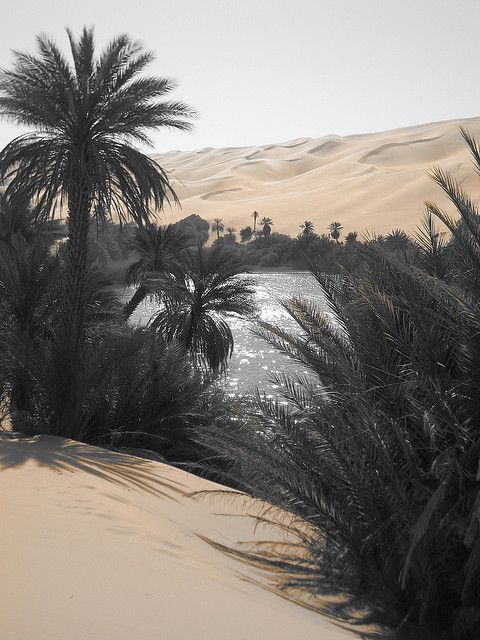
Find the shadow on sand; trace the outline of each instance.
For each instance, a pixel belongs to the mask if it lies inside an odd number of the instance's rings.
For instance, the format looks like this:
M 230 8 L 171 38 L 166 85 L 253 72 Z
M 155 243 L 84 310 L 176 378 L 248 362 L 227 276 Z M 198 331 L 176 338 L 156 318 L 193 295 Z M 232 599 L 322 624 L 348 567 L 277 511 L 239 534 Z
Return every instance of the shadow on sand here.
M 175 501 L 178 496 L 186 497 L 187 493 L 181 483 L 160 475 L 158 464 L 139 458 L 91 446 L 78 442 L 53 436 L 45 435 L 26 438 L 6 432 L 0 432 L 0 472 L 5 469 L 21 466 L 31 461 L 41 467 L 47 467 L 59 472 L 71 472 L 80 471 L 97 477 L 127 489 L 133 489 Z
M 376 607 L 356 596 L 338 588 L 338 577 L 328 575 L 319 562 L 319 557 L 312 551 L 318 543 L 318 538 L 308 524 L 292 515 L 262 501 L 239 494 L 229 494 L 229 500 L 238 500 L 244 513 L 239 517 L 251 519 L 257 536 L 254 540 L 238 542 L 235 546 L 229 546 L 205 536 L 197 534 L 199 538 L 217 551 L 239 562 L 237 573 L 239 578 L 303 608 L 319 614 L 336 626 L 349 632 L 354 640 L 392 640 L 397 637 L 392 629 L 381 622 L 383 617 Z M 196 497 L 222 498 L 224 491 L 203 491 Z M 259 514 L 248 513 L 246 499 L 250 504 L 250 508 L 256 503 L 259 508 Z M 242 572 L 242 564 L 257 570 L 254 574 Z M 259 538 L 257 527 L 261 527 L 265 539 Z M 270 538 L 269 531 L 274 535 Z

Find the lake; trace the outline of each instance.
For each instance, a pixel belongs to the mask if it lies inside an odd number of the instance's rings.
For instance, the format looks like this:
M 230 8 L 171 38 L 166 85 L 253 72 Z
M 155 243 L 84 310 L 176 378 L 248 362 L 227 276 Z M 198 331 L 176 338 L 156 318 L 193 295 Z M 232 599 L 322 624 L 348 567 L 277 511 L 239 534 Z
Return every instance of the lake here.
M 233 396 L 253 393 L 258 388 L 269 396 L 278 396 L 278 388 L 269 377 L 274 372 L 303 372 L 300 365 L 275 349 L 262 339 L 254 335 L 251 330 L 256 324 L 257 318 L 248 319 L 231 316 L 227 318 L 234 337 L 235 347 L 224 382 L 228 393 Z M 290 271 L 288 272 L 266 272 L 250 274 L 255 283 L 255 296 L 258 309 L 258 318 L 294 331 L 298 330 L 295 323 L 281 305 L 281 301 L 296 295 L 300 295 L 316 302 L 320 308 L 326 309 L 325 300 L 320 286 L 310 273 L 305 271 Z M 138 307 L 132 316 L 132 323 L 146 324 L 158 307 L 155 303 L 147 301 Z M 123 295 L 128 299 L 130 291 Z

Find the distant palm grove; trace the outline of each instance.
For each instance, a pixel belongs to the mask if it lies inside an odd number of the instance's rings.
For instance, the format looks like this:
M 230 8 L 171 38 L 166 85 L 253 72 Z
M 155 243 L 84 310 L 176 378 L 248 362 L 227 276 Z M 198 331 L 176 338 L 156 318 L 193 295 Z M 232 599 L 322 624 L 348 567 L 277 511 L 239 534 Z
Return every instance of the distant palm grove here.
M 279 506 L 294 515 L 291 533 L 299 539 L 294 550 L 261 545 L 252 551 L 226 550 L 239 558 L 273 570 L 283 589 L 309 592 L 321 611 L 353 625 L 373 624 L 377 638 L 475 640 L 480 628 L 480 217 L 476 205 L 452 175 L 437 167 L 431 177 L 452 203 L 450 212 L 429 203 L 413 237 L 398 229 L 384 236 L 362 236 L 327 218 L 320 228 L 299 216 L 297 238 L 275 233 L 275 215 L 245 211 L 245 226 L 238 230 L 220 218 L 205 220 L 193 214 L 172 225 L 158 225 L 164 203 L 178 203 L 167 173 L 137 147 L 147 146 L 152 132 L 167 127 L 188 132 L 196 115 L 193 109 L 170 96 L 176 84 L 172 80 L 144 75 L 154 55 L 127 35 L 117 36 L 99 53 L 91 28 L 77 36 L 69 32 L 68 56 L 46 37 L 37 37 L 35 54 L 15 52 L 12 66 L 0 73 L 0 115 L 30 131 L 14 139 L 0 153 L 0 407 L 3 428 L 27 436 L 48 433 L 176 464 Z M 287 404 L 278 403 L 259 392 L 257 398 L 229 399 L 220 384 L 235 346 L 228 317 L 255 317 L 254 279 L 248 272 L 251 267 L 308 268 L 322 287 L 328 312 L 300 295 L 283 303 L 299 331 L 256 320 L 254 331 L 301 365 L 306 374 L 278 374 L 275 379 Z M 146 327 L 135 326 L 131 316 L 146 298 L 156 303 L 156 311 Z M 480 173 L 480 144 L 462 129 L 476 169 Z M 127 301 L 117 295 L 119 283 L 127 289 Z

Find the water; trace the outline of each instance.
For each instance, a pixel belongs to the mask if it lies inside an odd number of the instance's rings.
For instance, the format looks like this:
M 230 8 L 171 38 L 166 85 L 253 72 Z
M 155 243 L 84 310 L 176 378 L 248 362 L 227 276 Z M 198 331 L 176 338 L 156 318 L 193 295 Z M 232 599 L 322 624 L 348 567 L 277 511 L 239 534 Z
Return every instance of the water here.
M 233 396 L 253 393 L 257 387 L 268 396 L 279 396 L 279 389 L 270 378 L 273 372 L 302 372 L 302 367 L 292 359 L 279 352 L 262 339 L 254 335 L 251 330 L 258 323 L 256 318 L 248 319 L 231 316 L 227 320 L 233 333 L 235 346 L 224 383 L 229 394 Z M 309 272 L 297 271 L 288 272 L 269 272 L 250 274 L 255 283 L 255 296 L 258 309 L 258 318 L 294 332 L 299 330 L 295 323 L 281 305 L 281 301 L 296 295 L 315 301 L 321 309 L 326 310 L 324 298 L 320 286 Z M 145 324 L 157 309 L 155 302 L 147 301 L 140 305 L 132 316 L 132 323 Z M 125 292 L 125 299 L 129 299 L 130 292 Z

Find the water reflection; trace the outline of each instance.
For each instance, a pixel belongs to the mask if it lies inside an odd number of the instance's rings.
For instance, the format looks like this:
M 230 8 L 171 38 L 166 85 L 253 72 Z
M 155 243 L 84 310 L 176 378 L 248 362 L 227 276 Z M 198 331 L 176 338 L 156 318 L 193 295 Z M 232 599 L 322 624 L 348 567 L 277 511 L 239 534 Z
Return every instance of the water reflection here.
M 231 316 L 228 320 L 234 337 L 235 347 L 224 383 L 229 394 L 233 396 L 254 392 L 257 387 L 273 398 L 279 395 L 277 385 L 269 378 L 272 372 L 293 372 L 302 373 L 301 366 L 272 347 L 262 339 L 252 334 L 251 330 L 256 324 L 256 319 L 245 319 Z M 320 286 L 309 272 L 291 271 L 292 272 L 258 273 L 252 275 L 255 282 L 255 293 L 258 309 L 258 315 L 261 319 L 293 331 L 298 330 L 294 322 L 279 302 L 295 295 L 300 295 L 317 303 L 321 308 L 326 309 L 325 302 Z M 148 300 L 138 308 L 132 316 L 132 322 L 142 324 L 147 322 L 156 310 L 156 305 Z M 128 291 L 124 298 L 130 297 Z

